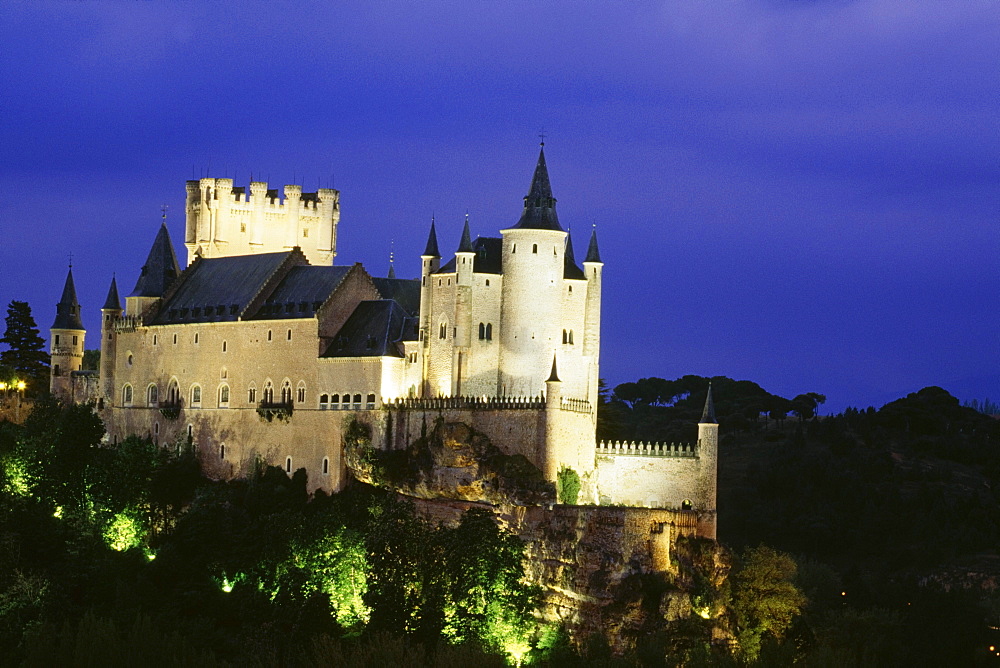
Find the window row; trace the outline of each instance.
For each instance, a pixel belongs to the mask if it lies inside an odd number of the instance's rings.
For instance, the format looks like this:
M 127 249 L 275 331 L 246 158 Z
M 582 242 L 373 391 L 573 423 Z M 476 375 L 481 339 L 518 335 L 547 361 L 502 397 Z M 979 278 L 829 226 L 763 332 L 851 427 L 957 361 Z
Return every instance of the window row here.
M 568 330 L 564 329 L 562 332 L 562 344 L 574 345 L 574 333 L 572 329 Z
M 157 383 L 147 385 L 145 401 L 148 406 L 179 407 L 182 402 L 179 386 L 175 380 L 168 385 L 166 396 L 161 398 Z M 306 387 L 302 381 L 293 391 L 290 381 L 286 380 L 282 384 L 277 395 L 279 403 L 288 404 L 293 402 L 302 403 L 306 402 Z M 203 391 L 200 384 L 193 384 L 189 390 L 188 399 L 189 407 L 200 408 L 203 402 Z M 229 384 L 221 383 L 217 390 L 217 405 L 221 408 L 228 407 L 231 399 L 231 390 Z M 132 406 L 134 402 L 134 387 L 130 384 L 124 384 L 121 391 L 121 402 L 124 407 Z M 266 381 L 260 399 L 266 404 L 275 403 L 275 389 L 272 381 Z M 247 402 L 254 405 L 257 401 L 257 387 L 252 382 L 247 392 Z
M 362 404 L 362 394 L 358 393 L 330 394 L 320 394 L 319 403 L 320 410 L 360 410 L 363 408 L 367 410 L 373 410 L 376 406 L 376 393 L 368 393 L 365 397 L 365 402 Z

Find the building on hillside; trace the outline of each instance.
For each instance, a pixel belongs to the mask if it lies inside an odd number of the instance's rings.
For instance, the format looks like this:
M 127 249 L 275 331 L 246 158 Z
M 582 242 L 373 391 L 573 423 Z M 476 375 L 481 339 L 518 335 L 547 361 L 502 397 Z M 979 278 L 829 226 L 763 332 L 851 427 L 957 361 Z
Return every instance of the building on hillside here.
M 285 186 L 283 202 L 264 182 L 251 182 L 249 194 L 229 179 L 201 179 L 187 183 L 186 238 L 188 265 L 181 271 L 165 224 L 161 225 L 134 288 L 122 305 L 114 279 L 102 310 L 99 405 L 113 440 L 140 433 L 165 444 L 187 440 L 196 445 L 205 471 L 220 478 L 239 474 L 258 457 L 292 472 L 304 467 L 311 489 L 339 490 L 344 483 L 343 432 L 346 417 L 371 424 L 376 447 L 403 449 L 437 418 L 469 424 L 508 454 L 522 454 L 554 482 L 564 468 L 581 476 L 585 501 L 694 510 L 704 515 L 714 537 L 717 430 L 709 396 L 696 445 L 595 443 L 603 267 L 594 231 L 582 263 L 577 262 L 570 236 L 560 225 L 542 148 L 520 218 L 496 237 L 472 238 L 468 216 L 453 254 L 443 262 L 433 219 L 418 280 L 371 276 L 361 265 L 334 265 L 340 194 L 332 189 L 303 194 L 297 186 Z M 58 374 L 79 367 L 85 334 L 70 273 L 53 330 L 53 392 L 68 400 L 85 399 Z

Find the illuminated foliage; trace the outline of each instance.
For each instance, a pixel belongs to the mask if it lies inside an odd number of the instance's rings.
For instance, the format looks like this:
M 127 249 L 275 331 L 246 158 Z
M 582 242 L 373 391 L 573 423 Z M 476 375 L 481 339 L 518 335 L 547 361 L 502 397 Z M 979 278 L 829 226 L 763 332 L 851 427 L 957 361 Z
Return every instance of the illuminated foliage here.
M 290 563 L 307 574 L 307 587 L 329 594 L 337 622 L 342 626 L 349 629 L 362 627 L 369 620 L 370 610 L 364 602 L 364 596 L 367 590 L 367 577 L 368 565 L 362 536 L 349 528 L 326 526 L 311 536 L 296 539 L 293 544 Z
M 579 493 L 581 486 L 580 477 L 574 469 L 567 467 L 562 467 L 557 474 L 558 480 L 558 490 L 559 502 L 563 504 L 574 505 L 577 503 Z
M 755 659 L 760 651 L 763 640 L 768 637 L 780 640 L 808 601 L 794 583 L 797 567 L 791 556 L 766 546 L 760 546 L 747 550 L 742 556 L 740 567 L 732 577 L 732 602 L 731 606 L 741 650 L 748 658 Z
M 142 546 L 146 536 L 146 528 L 140 514 L 134 508 L 116 514 L 103 530 L 102 535 L 108 547 L 117 551 L 121 551 Z

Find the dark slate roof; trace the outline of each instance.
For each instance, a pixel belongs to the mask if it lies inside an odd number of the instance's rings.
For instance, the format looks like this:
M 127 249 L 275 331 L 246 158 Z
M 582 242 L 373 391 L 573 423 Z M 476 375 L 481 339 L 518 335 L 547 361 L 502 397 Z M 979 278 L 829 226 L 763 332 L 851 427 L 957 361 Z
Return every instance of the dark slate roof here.
M 377 277 L 371 277 L 381 298 L 395 301 L 410 315 L 415 316 L 419 315 L 420 295 L 420 281 L 416 279 L 399 279 L 392 277 L 385 278 Z
M 269 278 L 288 257 L 292 251 L 284 252 L 214 258 L 201 258 L 187 269 L 184 281 L 177 290 L 161 307 L 152 324 L 235 321 Z
M 121 310 L 120 300 L 115 277 L 113 277 L 106 300 L 101 310 Z
M 403 357 L 402 341 L 417 339 L 418 318 L 409 316 L 395 300 L 370 300 L 361 302 L 344 324 L 323 356 L 328 357 L 380 357 L 384 356 Z
M 557 369 L 557 361 L 554 353 L 551 371 L 550 375 L 546 382 L 561 382 L 558 376 Z
M 564 278 L 571 279 L 585 279 L 586 277 L 583 271 L 576 265 L 571 237 L 568 233 L 566 241 L 564 264 Z
M 702 416 L 699 422 L 706 424 L 712 424 L 717 423 L 712 395 L 711 383 L 709 385 L 706 398 L 706 401 Z
M 459 246 L 456 252 L 474 252 L 471 239 L 468 217 L 466 217 L 464 226 Z
M 562 231 L 555 209 L 556 200 L 553 196 L 544 156 L 544 147 L 540 151 L 538 160 L 528 195 L 524 199 L 524 208 L 521 218 L 513 229 L 541 229 Z
M 474 258 L 473 271 L 477 273 L 502 274 L 502 239 L 491 237 L 478 237 L 472 244 L 472 249 L 476 254 Z M 455 259 L 453 258 L 435 273 L 454 273 L 456 269 Z
M 166 225 L 162 223 L 134 289 L 129 296 L 134 297 L 162 297 L 171 283 L 179 276 L 180 271 Z
M 78 301 L 72 274 L 71 267 L 68 272 L 61 299 L 57 306 L 57 314 L 51 329 L 85 330 L 80 315 L 80 306 Z
M 299 265 L 291 268 L 288 273 L 280 282 L 253 316 L 254 319 L 287 319 L 313 317 L 317 309 L 323 304 L 345 277 L 352 267 L 348 266 L 319 266 Z
M 592 262 L 601 263 L 596 232 L 596 227 L 592 232 L 586 256 L 584 262 Z
M 432 223 L 430 229 L 426 246 L 423 255 L 433 257 L 440 257 L 435 227 L 435 223 L 432 217 Z

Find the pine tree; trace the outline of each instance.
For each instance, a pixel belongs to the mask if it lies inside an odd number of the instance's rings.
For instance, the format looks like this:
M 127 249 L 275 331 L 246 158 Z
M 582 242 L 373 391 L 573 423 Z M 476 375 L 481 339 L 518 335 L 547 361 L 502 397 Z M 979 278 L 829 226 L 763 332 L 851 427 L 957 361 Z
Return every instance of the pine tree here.
M 5 334 L 0 340 L 9 349 L 0 352 L 0 364 L 10 369 L 17 378 L 27 382 L 29 394 L 40 395 L 48 386 L 49 364 L 49 355 L 45 350 L 45 341 L 41 336 L 31 313 L 31 309 L 29 303 L 14 300 L 10 302 L 7 310 Z

